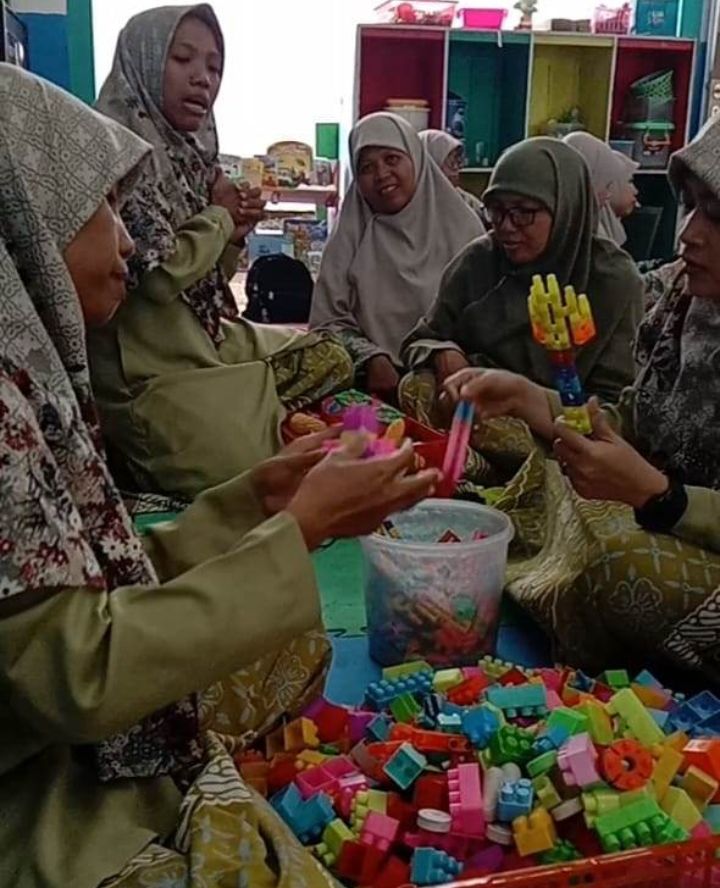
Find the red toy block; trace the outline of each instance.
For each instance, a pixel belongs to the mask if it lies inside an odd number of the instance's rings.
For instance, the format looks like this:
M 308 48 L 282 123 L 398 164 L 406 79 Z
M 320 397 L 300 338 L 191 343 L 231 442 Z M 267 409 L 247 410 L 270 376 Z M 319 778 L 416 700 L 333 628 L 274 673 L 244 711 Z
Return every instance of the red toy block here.
M 288 758 L 278 756 L 273 759 L 267 774 L 267 780 L 268 794 L 272 795 L 284 788 L 294 781 L 298 773 L 298 769 L 296 764 L 294 755 L 290 755 Z
M 464 753 L 472 750 L 470 742 L 464 735 L 454 734 L 449 734 L 442 732 L 421 730 L 405 724 L 397 724 L 392 727 L 390 734 L 390 740 L 410 743 L 415 749 L 425 755 L 436 753 L 441 754 Z
M 498 684 L 505 686 L 514 685 L 520 685 L 527 684 L 528 679 L 526 675 L 516 667 L 513 667 L 502 675 L 498 680 Z
M 635 790 L 645 786 L 652 776 L 654 765 L 654 761 L 650 752 L 634 739 L 617 741 L 602 751 L 602 770 L 608 782 L 616 788 L 625 791 Z
M 471 706 L 479 701 L 483 691 L 491 684 L 485 675 L 479 675 L 467 679 L 460 684 L 450 690 L 447 694 L 448 700 L 454 704 L 460 706 Z
M 413 804 L 417 810 L 427 808 L 444 811 L 448 810 L 449 804 L 449 797 L 447 779 L 446 775 L 440 774 L 427 774 L 420 777 L 416 782 L 414 787 Z
M 314 716 L 313 720 L 316 726 L 319 739 L 322 743 L 332 743 L 344 737 L 348 729 L 349 721 L 349 712 L 343 707 L 337 706 L 333 704 L 327 703 L 322 710 Z
M 417 811 L 414 805 L 404 800 L 398 793 L 392 792 L 387 794 L 386 815 L 398 821 L 402 830 L 410 830 L 415 828 L 417 817 Z
M 387 862 L 383 866 L 381 872 L 373 884 L 372 888 L 401 888 L 410 882 L 410 864 L 395 856 L 391 856 Z
M 682 751 L 685 758 L 685 767 L 693 765 L 710 776 L 720 781 L 720 739 L 707 740 L 692 740 L 686 744 Z M 713 799 L 714 804 L 720 802 L 720 789 Z
M 358 841 L 344 841 L 336 866 L 337 873 L 341 879 L 367 885 L 374 885 L 380 870 L 386 858 L 387 854 Z

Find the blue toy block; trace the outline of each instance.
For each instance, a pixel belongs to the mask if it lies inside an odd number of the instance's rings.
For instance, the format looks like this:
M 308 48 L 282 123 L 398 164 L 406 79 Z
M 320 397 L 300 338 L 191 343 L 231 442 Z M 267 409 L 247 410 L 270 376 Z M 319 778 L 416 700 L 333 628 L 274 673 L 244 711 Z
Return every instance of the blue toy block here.
M 422 701 L 423 712 L 419 720 L 422 727 L 432 730 L 436 725 L 438 716 L 443 709 L 444 699 L 441 695 L 434 693 L 429 693 Z
M 416 886 L 425 886 L 440 885 L 454 880 L 462 872 L 462 866 L 460 862 L 446 853 L 429 847 L 420 847 L 415 850 L 412 858 L 411 879 Z
M 448 714 L 444 713 L 440 713 L 437 719 L 437 726 L 438 730 L 448 733 L 460 733 L 462 726 L 462 715 L 458 713 Z
M 712 717 L 720 712 L 720 701 L 711 691 L 704 691 L 689 699 L 686 704 L 694 709 L 703 721 L 708 718 Z
M 318 793 L 308 800 L 303 799 L 296 785 L 292 783 L 270 800 L 272 806 L 304 845 L 319 840 L 325 828 L 336 816 L 331 799 L 323 792 Z
M 701 723 L 697 730 L 698 736 L 704 736 L 713 737 L 720 736 L 720 713 L 712 716 Z
M 404 743 L 400 747 L 384 766 L 383 771 L 399 787 L 404 790 L 410 787 L 423 772 L 427 764 L 427 759 L 409 743 Z
M 663 686 L 660 681 L 653 676 L 649 671 L 644 669 L 636 676 L 633 683 L 646 687 L 656 688 L 660 690 L 664 690 Z
M 461 730 L 468 738 L 474 747 L 482 749 L 487 747 L 491 738 L 500 727 L 500 720 L 498 714 L 483 706 L 474 708 L 463 713 Z
M 595 680 L 588 676 L 580 670 L 578 670 L 568 683 L 569 686 L 584 693 L 591 693 L 596 684 Z
M 406 694 L 412 694 L 419 698 L 423 698 L 432 691 L 433 673 L 425 672 L 419 672 L 400 678 L 392 680 L 383 680 L 371 683 L 366 689 L 365 704 L 377 710 L 385 708 L 395 699 Z
M 529 815 L 533 807 L 534 791 L 531 781 L 527 779 L 522 779 L 512 782 L 506 782 L 502 785 L 499 795 L 496 815 L 496 819 L 501 822 L 509 823 L 518 817 Z
M 720 805 L 709 805 L 703 813 L 704 820 L 708 823 L 714 835 L 720 834 Z
M 284 789 L 274 795 L 270 800 L 271 805 L 284 821 L 292 827 L 293 821 L 303 804 L 303 799 L 297 786 L 293 782 Z
M 546 736 L 541 736 L 534 741 L 532 749 L 534 757 L 538 757 L 549 752 L 557 751 L 558 748 L 550 737 Z
M 458 715 L 462 716 L 467 709 L 468 708 L 453 703 L 445 699 L 442 703 L 441 710 L 444 715 Z
M 541 684 L 527 684 L 525 685 L 507 686 L 495 685 L 488 688 L 485 693 L 487 702 L 502 710 L 510 718 L 515 718 L 519 716 L 543 716 L 547 711 L 547 694 L 545 686 Z
M 667 731 L 669 725 L 670 713 L 664 710 L 660 710 L 649 708 L 647 710 L 654 720 L 663 731 Z
M 368 739 L 374 742 L 385 742 L 389 736 L 391 728 L 394 723 L 389 717 L 383 714 L 379 714 L 369 723 L 366 729 L 365 734 Z

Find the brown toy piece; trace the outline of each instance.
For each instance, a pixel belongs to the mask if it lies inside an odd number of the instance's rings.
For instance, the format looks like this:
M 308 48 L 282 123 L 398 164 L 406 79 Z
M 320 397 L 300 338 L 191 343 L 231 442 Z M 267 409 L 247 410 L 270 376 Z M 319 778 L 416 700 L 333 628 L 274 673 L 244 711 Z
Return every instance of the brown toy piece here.
M 288 428 L 294 434 L 300 436 L 322 432 L 328 428 L 327 424 L 322 420 L 309 414 L 299 413 L 295 413 L 288 419 Z

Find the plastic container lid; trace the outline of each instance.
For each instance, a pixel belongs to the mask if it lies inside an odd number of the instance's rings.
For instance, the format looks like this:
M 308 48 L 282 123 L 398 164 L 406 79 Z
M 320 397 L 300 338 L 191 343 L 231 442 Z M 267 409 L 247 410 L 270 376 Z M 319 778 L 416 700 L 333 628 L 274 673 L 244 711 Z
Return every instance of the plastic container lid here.
M 486 837 L 488 840 L 497 844 L 509 846 L 514 843 L 513 833 L 509 828 L 500 824 L 492 823 L 487 825 L 486 832 Z
M 434 833 L 449 833 L 451 829 L 452 819 L 450 814 L 446 812 L 434 809 L 419 809 L 417 817 L 417 822 L 418 828 Z

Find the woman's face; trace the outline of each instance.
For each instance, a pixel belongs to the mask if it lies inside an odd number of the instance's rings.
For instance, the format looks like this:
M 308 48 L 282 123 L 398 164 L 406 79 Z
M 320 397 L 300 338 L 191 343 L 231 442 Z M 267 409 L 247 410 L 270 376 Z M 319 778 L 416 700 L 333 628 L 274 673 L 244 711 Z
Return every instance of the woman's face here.
M 207 24 L 197 17 L 189 15 L 182 20 L 177 29 L 166 60 L 163 84 L 163 113 L 174 129 L 183 132 L 196 132 L 203 126 L 212 110 L 220 87 L 223 61 L 221 52 L 213 32 Z
M 525 265 L 539 260 L 547 250 L 552 233 L 553 217 L 549 210 L 542 204 L 530 198 L 510 193 L 498 193 L 485 202 L 492 225 L 494 238 L 513 265 Z
M 117 197 L 117 189 L 113 189 L 65 249 L 64 259 L 77 292 L 86 324 L 90 327 L 101 326 L 112 318 L 126 297 L 127 261 L 134 251 L 134 245 L 119 215 Z
M 683 203 L 688 212 L 680 234 L 681 254 L 685 262 L 691 292 L 696 297 L 720 300 L 720 199 L 698 179 L 690 176 L 683 186 Z
M 617 194 L 612 196 L 611 206 L 613 211 L 618 218 L 622 219 L 626 218 L 632 214 L 638 205 L 638 191 L 633 181 L 629 180 L 619 189 Z
M 448 155 L 442 165 L 442 171 L 454 187 L 459 187 L 460 183 L 460 173 L 463 166 L 464 154 L 462 147 L 458 147 Z
M 414 164 L 409 155 L 397 149 L 378 147 L 367 147 L 362 150 L 359 158 L 357 178 L 360 192 L 375 213 L 385 215 L 396 214 L 406 207 L 414 195 L 416 182 Z

